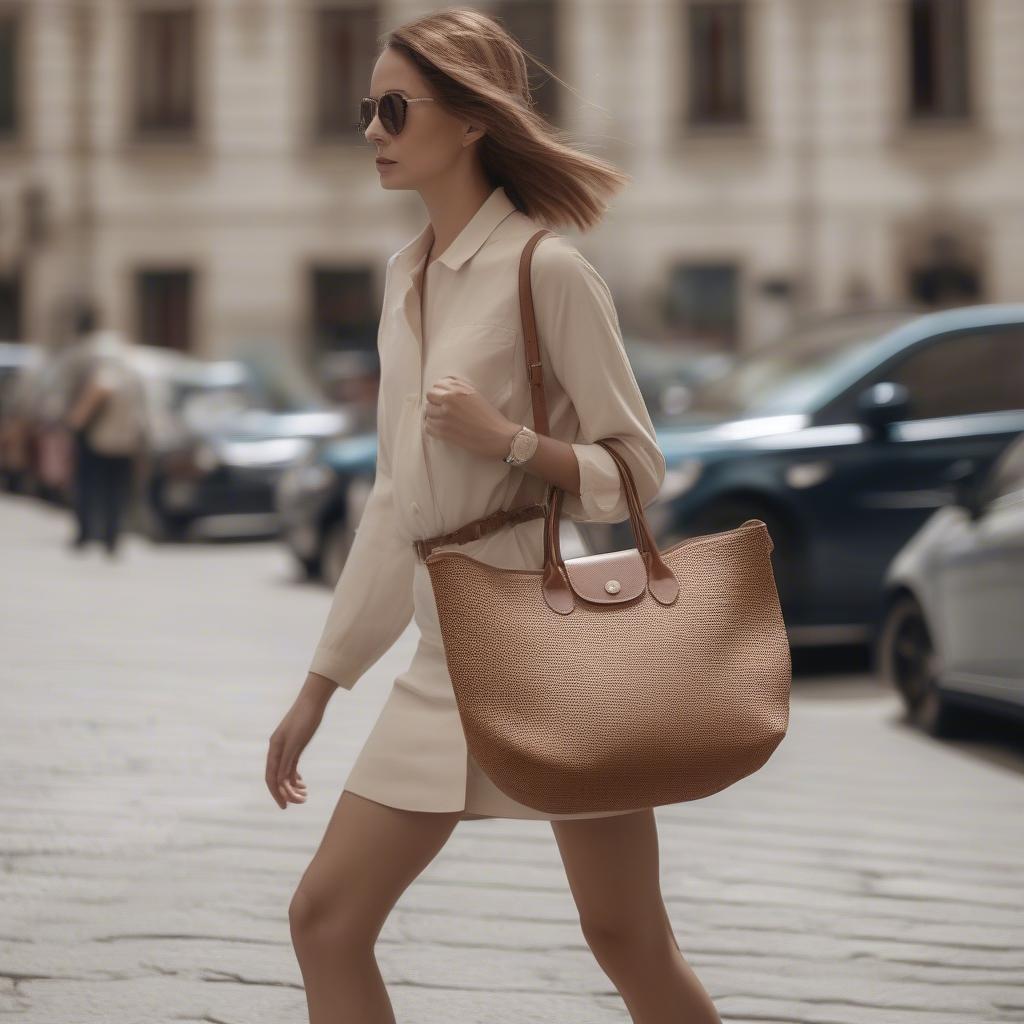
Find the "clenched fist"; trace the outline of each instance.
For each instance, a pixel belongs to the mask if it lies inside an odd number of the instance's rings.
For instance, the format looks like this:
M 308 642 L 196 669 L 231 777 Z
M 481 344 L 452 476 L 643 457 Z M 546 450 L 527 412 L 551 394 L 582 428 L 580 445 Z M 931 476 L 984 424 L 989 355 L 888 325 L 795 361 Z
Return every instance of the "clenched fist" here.
M 522 425 L 512 422 L 506 417 L 468 381 L 459 376 L 448 375 L 438 379 L 426 393 L 427 402 L 424 408 L 424 429 L 428 435 L 456 445 L 481 456 L 504 458 L 508 452 L 512 438 Z

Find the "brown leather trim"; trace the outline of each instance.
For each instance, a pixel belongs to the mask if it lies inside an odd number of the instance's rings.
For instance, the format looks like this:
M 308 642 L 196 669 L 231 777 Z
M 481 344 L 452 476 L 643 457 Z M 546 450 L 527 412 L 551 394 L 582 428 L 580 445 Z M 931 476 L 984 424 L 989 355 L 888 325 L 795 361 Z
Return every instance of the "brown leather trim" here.
M 518 279 L 520 309 L 523 323 L 526 370 L 530 382 L 533 413 L 532 428 L 538 433 L 549 434 L 549 423 L 544 392 L 540 350 L 533 303 L 530 271 L 532 254 L 536 246 L 545 236 L 554 232 L 544 228 L 534 233 L 527 242 L 521 254 Z M 513 509 L 505 510 L 474 520 L 447 534 L 415 541 L 414 545 L 420 561 L 424 561 L 434 547 L 445 544 L 469 542 L 503 527 L 543 516 L 547 510 L 546 503 L 534 503 Z
M 435 547 L 446 544 L 467 543 L 509 525 L 513 525 L 544 516 L 547 510 L 543 503 L 534 503 L 507 510 L 500 510 L 487 516 L 476 519 L 449 533 L 414 541 L 414 546 L 420 561 L 424 561 Z
M 547 229 L 541 229 L 529 238 L 522 252 L 519 267 L 519 299 L 524 338 L 524 349 L 527 375 L 530 383 L 534 420 L 533 429 L 538 433 L 546 435 L 550 433 L 546 402 L 543 385 L 543 372 L 532 293 L 531 272 L 532 254 L 538 243 L 546 236 L 554 233 Z
M 569 582 L 578 597 L 599 604 L 619 603 L 636 599 L 647 589 L 648 579 L 646 563 L 640 551 L 634 548 L 624 550 L 581 556 L 564 560 L 564 565 Z

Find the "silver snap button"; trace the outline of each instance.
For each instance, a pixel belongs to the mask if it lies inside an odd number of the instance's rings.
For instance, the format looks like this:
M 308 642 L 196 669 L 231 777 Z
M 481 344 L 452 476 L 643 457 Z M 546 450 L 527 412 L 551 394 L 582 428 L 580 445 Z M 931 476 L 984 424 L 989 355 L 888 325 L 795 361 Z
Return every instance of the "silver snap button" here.
M 614 594 L 620 592 L 620 584 L 618 580 L 612 579 L 605 583 L 605 590 L 609 593 Z

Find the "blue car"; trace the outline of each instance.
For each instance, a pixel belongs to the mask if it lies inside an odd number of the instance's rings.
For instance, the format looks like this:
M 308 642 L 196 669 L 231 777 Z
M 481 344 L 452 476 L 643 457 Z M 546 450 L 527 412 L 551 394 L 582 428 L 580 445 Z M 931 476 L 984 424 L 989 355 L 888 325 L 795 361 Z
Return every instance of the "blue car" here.
M 983 472 L 1024 428 L 1024 304 L 968 306 L 925 315 L 899 313 L 877 318 L 838 321 L 742 358 L 728 373 L 699 390 L 685 413 L 655 425 L 669 467 L 663 489 L 645 512 L 662 549 L 684 537 L 730 529 L 752 516 L 764 520 L 774 541 L 773 563 L 788 631 L 794 646 L 874 642 L 883 608 L 883 576 L 893 556 L 949 496 L 951 466 L 967 458 Z M 595 550 L 614 550 L 634 544 L 628 520 L 618 525 L 585 524 L 584 531 Z

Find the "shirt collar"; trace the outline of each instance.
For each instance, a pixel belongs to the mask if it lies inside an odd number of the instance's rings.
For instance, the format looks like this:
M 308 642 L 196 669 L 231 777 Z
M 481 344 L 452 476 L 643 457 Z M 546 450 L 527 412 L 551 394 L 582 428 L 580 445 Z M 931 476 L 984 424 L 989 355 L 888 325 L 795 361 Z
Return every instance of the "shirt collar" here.
M 491 193 L 444 252 L 436 260 L 457 271 L 464 262 L 475 254 L 498 225 L 517 208 L 508 197 L 503 186 L 498 186 Z M 410 271 L 423 261 L 434 238 L 433 225 L 429 222 L 418 235 L 395 254 L 395 261 Z

